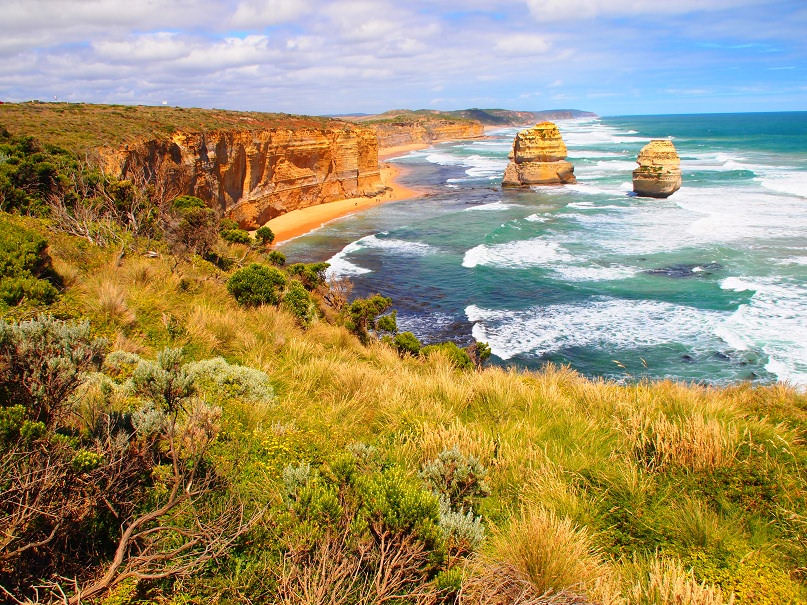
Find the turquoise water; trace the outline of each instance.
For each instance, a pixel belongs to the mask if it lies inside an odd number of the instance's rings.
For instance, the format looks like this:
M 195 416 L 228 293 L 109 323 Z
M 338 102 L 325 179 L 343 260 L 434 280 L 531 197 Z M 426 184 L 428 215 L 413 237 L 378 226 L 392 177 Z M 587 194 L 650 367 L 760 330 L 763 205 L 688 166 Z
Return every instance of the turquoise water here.
M 359 295 L 378 291 L 395 299 L 401 330 L 411 330 L 425 342 L 452 339 L 463 345 L 475 339 L 490 343 L 496 363 L 535 368 L 548 361 L 568 364 L 586 375 L 625 379 L 669 377 L 713 383 L 786 380 L 807 387 L 807 112 L 790 113 L 623 117 L 558 121 L 579 181 L 577 185 L 501 191 L 500 182 L 516 128 L 496 131 L 486 140 L 441 144 L 394 160 L 410 168 L 406 183 L 429 186 L 434 193 L 416 200 L 384 205 L 338 220 L 280 247 L 294 261 L 330 260 L 332 274 L 350 276 Z M 632 196 L 631 174 L 638 151 L 652 137 L 671 137 L 682 159 L 683 188 L 664 201 Z

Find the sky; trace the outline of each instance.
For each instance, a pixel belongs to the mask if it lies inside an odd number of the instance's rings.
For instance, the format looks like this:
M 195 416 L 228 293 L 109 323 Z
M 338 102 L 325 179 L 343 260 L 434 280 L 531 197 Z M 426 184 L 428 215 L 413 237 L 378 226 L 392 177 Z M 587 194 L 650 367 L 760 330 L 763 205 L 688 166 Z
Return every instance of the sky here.
M 203 107 L 310 114 L 375 113 L 391 109 L 494 107 L 527 110 L 574 107 L 602 115 L 807 110 L 807 0 L 233 0 L 0 0 L 0 101 L 38 100 Z

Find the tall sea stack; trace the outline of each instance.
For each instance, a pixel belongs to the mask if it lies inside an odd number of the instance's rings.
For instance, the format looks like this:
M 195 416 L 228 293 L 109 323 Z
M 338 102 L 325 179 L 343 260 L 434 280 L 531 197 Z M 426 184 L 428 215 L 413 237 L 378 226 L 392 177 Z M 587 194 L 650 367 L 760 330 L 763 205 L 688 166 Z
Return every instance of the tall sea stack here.
M 522 187 L 534 185 L 551 185 L 575 183 L 574 169 L 571 163 L 565 160 L 568 151 L 557 127 L 553 122 L 544 121 L 531 128 L 521 131 L 516 135 L 510 157 L 511 161 L 507 167 L 502 182 L 502 187 Z
M 642 148 L 637 158 L 639 167 L 633 171 L 633 190 L 637 195 L 658 198 L 666 198 L 676 191 L 681 187 L 682 179 L 680 167 L 680 159 L 672 142 L 665 139 L 653 140 Z

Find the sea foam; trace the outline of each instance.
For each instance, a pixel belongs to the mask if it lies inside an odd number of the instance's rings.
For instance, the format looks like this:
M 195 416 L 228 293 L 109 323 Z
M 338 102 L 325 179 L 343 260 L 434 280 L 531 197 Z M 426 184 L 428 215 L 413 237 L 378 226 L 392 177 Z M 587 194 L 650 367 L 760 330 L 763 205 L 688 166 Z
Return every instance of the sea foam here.
M 487 309 L 470 304 L 465 310 L 466 317 L 474 324 L 474 337 L 489 343 L 494 354 L 505 360 L 520 355 L 538 356 L 571 347 L 593 347 L 618 356 L 620 350 L 683 341 L 709 340 L 712 335 L 712 324 L 724 316 L 724 312 L 700 309 L 658 301 L 626 301 L 622 299 L 599 297 L 585 302 L 531 307 L 525 310 L 515 311 Z
M 807 298 L 807 286 L 787 280 L 778 281 L 773 278 L 751 278 L 729 277 L 721 281 L 721 289 L 745 293 L 753 292 L 749 302 L 740 305 L 736 311 L 715 327 L 715 333 L 737 350 L 759 349 L 769 357 L 765 368 L 782 380 L 800 387 L 807 387 Z
M 491 266 L 501 268 L 525 268 L 544 265 L 559 261 L 572 261 L 573 257 L 556 242 L 540 239 L 531 239 L 491 245 L 482 244 L 466 251 L 462 263 L 462 267 L 471 268 L 479 266 Z
M 347 257 L 363 249 L 371 248 L 392 251 L 399 256 L 421 256 L 437 252 L 436 248 L 428 244 L 392 238 L 378 237 L 387 235 L 386 231 L 378 234 L 372 234 L 350 243 L 327 261 L 331 265 L 326 272 L 327 277 L 358 275 L 370 273 L 371 270 L 360 266 L 348 260 Z

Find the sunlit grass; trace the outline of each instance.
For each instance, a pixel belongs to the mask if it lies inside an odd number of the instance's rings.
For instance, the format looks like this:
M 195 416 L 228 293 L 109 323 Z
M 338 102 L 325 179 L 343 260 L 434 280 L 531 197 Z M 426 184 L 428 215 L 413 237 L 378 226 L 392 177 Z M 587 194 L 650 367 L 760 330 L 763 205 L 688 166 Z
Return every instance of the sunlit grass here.
M 114 348 L 151 356 L 166 346 L 182 346 L 189 358 L 219 356 L 266 371 L 277 394 L 271 405 L 252 408 L 241 403 L 225 404 L 225 418 L 242 428 L 244 437 L 231 445 L 232 467 L 247 494 L 277 493 L 277 469 L 261 466 L 258 443 L 322 460 L 356 442 L 370 443 L 414 474 L 445 449 L 456 448 L 479 459 L 488 470 L 492 492 L 480 509 L 496 529 L 473 576 L 510 572 L 507 586 L 539 596 L 547 591 L 580 593 L 601 603 L 721 605 L 731 597 L 702 582 L 736 588 L 752 581 L 722 569 L 745 570 L 743 557 L 763 552 L 770 576 L 804 598 L 807 455 L 807 399 L 787 386 L 713 388 L 665 381 L 624 384 L 587 379 L 568 368 L 547 365 L 540 373 L 492 367 L 476 372 L 458 372 L 438 354 L 426 360 L 401 357 L 381 342 L 365 348 L 343 328 L 320 321 L 303 331 L 291 316 L 273 307 L 240 308 L 225 291 L 226 274 L 203 260 L 176 265 L 167 257 L 150 258 L 133 250 L 117 262 L 116 251 L 103 252 L 59 234 L 48 234 L 55 268 L 66 277 L 67 290 L 55 308 L 66 315 L 86 315 Z

